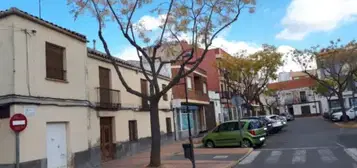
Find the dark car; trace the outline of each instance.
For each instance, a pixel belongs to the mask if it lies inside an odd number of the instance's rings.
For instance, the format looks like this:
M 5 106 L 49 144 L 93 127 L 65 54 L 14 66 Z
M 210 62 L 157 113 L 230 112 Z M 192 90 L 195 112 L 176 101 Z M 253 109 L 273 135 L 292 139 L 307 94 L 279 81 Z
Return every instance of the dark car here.
M 274 132 L 272 131 L 273 129 L 272 122 L 268 120 L 263 116 L 253 116 L 251 117 L 245 117 L 242 119 L 252 119 L 259 120 L 264 126 L 265 124 L 267 136 L 268 135 L 270 134 Z

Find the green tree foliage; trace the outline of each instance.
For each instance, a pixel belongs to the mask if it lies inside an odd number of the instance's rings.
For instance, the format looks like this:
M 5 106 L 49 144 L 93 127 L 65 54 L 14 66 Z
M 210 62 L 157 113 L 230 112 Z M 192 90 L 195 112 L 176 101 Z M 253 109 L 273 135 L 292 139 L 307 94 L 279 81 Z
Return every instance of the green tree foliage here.
M 219 62 L 220 68 L 228 72 L 228 76 L 231 81 L 233 81 L 230 87 L 238 94 L 242 97 L 246 104 L 251 104 L 252 101 L 260 101 L 259 97 L 264 91 L 269 81 L 277 79 L 277 71 L 279 67 L 283 64 L 282 59 L 282 54 L 278 52 L 274 46 L 268 45 L 263 45 L 263 49 L 253 54 L 247 55 L 245 52 L 239 53 L 235 56 L 231 56 L 225 55 Z

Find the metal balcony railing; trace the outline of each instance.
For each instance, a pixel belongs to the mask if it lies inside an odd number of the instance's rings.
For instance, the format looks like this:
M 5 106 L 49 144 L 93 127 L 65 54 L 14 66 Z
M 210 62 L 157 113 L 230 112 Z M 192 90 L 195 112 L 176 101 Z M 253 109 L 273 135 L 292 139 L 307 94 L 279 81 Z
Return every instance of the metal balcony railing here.
M 226 91 L 222 91 L 224 92 L 220 92 L 221 99 L 231 99 L 232 97 L 232 92 Z
M 97 100 L 96 105 L 97 109 L 106 110 L 119 110 L 121 107 L 121 99 L 120 92 L 121 91 L 107 88 L 98 87 L 96 88 L 97 92 Z

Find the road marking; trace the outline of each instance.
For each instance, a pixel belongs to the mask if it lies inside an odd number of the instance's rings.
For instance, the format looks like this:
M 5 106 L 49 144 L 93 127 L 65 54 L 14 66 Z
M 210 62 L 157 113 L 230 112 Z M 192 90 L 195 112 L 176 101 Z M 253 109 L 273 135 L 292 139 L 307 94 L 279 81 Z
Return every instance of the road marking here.
M 245 164 L 249 164 L 254 161 L 256 157 L 260 154 L 261 151 L 252 151 L 252 152 L 238 164 L 242 165 Z
M 321 147 L 309 147 L 293 148 L 273 148 L 259 149 L 259 151 L 269 151 L 282 150 L 280 151 L 289 150 L 310 150 L 325 149 L 336 149 L 341 147 L 333 146 L 323 146 Z
M 355 148 L 347 148 L 343 150 L 350 156 L 351 157 L 353 157 L 351 158 L 357 162 L 357 149 Z
M 226 155 L 217 155 L 212 158 L 214 159 L 225 159 L 229 157 Z
M 277 163 L 279 159 L 282 154 L 282 151 L 272 151 L 270 155 L 266 160 L 265 162 L 269 164 L 272 164 Z
M 337 142 L 336 143 L 337 145 L 343 148 L 347 148 L 345 146 Z
M 319 149 L 318 152 L 322 161 L 327 163 L 331 163 L 335 161 L 337 161 L 337 159 L 334 155 L 331 150 L 327 149 Z
M 292 164 L 301 163 L 305 163 L 306 161 L 306 150 L 296 150 L 293 155 Z

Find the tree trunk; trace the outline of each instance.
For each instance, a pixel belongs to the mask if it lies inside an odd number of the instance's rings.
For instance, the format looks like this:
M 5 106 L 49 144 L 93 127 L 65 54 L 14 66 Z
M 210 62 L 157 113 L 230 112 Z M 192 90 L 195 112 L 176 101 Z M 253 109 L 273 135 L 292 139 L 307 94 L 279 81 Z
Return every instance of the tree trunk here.
M 158 107 L 159 101 L 155 100 L 150 100 L 150 113 L 151 133 L 151 146 L 150 165 L 149 163 L 148 167 L 160 167 L 161 163 L 161 139 L 160 128 L 159 115 L 159 111 Z
M 260 111 L 260 115 L 265 115 L 266 114 L 265 110 L 264 105 L 260 100 L 258 97 L 256 100 L 258 103 L 260 107 L 261 113 Z
M 251 109 L 251 115 L 249 116 L 256 116 L 256 113 L 254 108 L 250 103 L 249 106 Z
M 269 111 L 269 115 L 273 114 L 272 113 L 272 109 L 271 108 L 273 107 L 269 107 L 268 109 Z
M 346 109 L 344 103 L 343 94 L 341 93 L 339 93 L 337 94 L 339 102 L 341 107 L 342 113 L 342 121 L 347 122 L 348 122 L 348 116 L 346 114 Z

